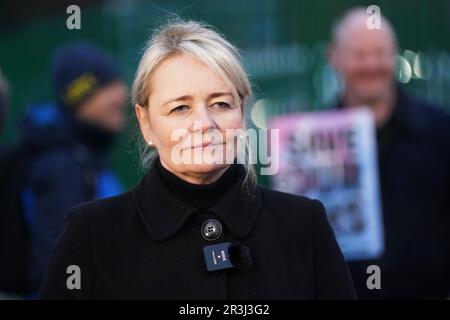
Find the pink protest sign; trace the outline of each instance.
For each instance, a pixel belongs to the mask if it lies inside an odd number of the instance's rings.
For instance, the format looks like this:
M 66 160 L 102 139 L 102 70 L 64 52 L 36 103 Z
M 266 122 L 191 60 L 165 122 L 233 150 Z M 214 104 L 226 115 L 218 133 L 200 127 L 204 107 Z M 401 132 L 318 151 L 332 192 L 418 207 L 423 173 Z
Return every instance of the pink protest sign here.
M 366 108 L 355 108 L 348 111 L 340 110 L 295 114 L 273 117 L 270 122 L 270 128 L 279 130 L 279 172 L 271 178 L 271 184 L 274 189 L 286 192 L 303 195 L 321 200 L 326 207 L 329 220 L 335 232 L 339 244 L 346 258 L 352 260 L 375 258 L 381 254 L 384 247 L 382 218 L 380 204 L 375 128 L 371 111 Z

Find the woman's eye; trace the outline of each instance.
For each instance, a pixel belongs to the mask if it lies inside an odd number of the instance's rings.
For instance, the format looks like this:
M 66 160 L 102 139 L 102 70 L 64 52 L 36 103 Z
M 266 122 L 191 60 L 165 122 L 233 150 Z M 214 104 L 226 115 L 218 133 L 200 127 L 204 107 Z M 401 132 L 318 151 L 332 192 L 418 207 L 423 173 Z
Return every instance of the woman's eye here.
M 230 108 L 230 104 L 229 104 L 225 102 L 218 102 L 213 105 L 217 106 L 220 109 L 226 109 Z
M 171 110 L 171 114 L 173 112 L 182 112 L 187 110 L 188 108 L 189 107 L 185 105 L 182 105 L 178 106 Z

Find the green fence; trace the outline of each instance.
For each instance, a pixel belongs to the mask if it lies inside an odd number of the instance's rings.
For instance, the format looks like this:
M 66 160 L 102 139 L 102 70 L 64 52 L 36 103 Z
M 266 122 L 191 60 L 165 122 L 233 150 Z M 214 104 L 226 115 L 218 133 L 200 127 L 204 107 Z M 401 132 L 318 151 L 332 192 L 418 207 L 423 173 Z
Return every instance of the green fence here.
M 327 108 L 335 97 L 338 86 L 336 78 L 326 62 L 326 46 L 332 22 L 345 10 L 356 5 L 365 6 L 377 4 L 385 16 L 391 21 L 399 37 L 401 61 L 406 62 L 409 72 L 399 68 L 399 78 L 405 87 L 417 95 L 443 106 L 450 106 L 450 10 L 450 1 L 438 0 L 427 1 L 415 0 L 378 1 L 373 3 L 346 0 L 342 1 L 317 0 L 313 1 L 281 0 L 234 0 L 220 1 L 203 0 L 199 1 L 105 1 L 98 5 L 85 8 L 81 5 L 81 30 L 67 30 L 66 25 L 67 14 L 63 11 L 48 18 L 39 18 L 17 26 L 0 30 L 0 68 L 10 83 L 12 93 L 10 111 L 7 125 L 1 141 L 13 144 L 17 139 L 15 126 L 29 103 L 49 101 L 53 99 L 48 67 L 52 51 L 59 44 L 75 40 L 89 40 L 110 51 L 120 62 L 128 83 L 131 83 L 141 48 L 155 26 L 176 15 L 186 18 L 198 19 L 214 25 L 242 50 L 244 60 L 254 85 L 256 106 L 248 105 L 250 125 L 264 126 L 266 119 L 273 114 Z M 127 130 L 111 151 L 111 160 L 121 179 L 128 188 L 135 184 L 139 177 L 134 146 L 128 141 L 132 130 Z

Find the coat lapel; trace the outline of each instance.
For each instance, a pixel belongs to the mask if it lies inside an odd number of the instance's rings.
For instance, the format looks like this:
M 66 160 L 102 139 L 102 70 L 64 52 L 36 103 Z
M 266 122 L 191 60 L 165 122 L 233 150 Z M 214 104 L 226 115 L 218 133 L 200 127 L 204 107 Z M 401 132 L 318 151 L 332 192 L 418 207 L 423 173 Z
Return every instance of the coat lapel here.
M 174 235 L 183 226 L 190 216 L 198 212 L 197 208 L 192 207 L 178 199 L 167 187 L 163 181 L 154 163 L 149 170 L 140 183 L 132 192 L 134 203 L 138 213 L 150 235 L 155 239 L 159 241 L 163 241 L 168 239 Z M 245 177 L 245 170 L 243 166 L 238 164 L 232 164 L 238 166 L 236 182 L 224 195 L 209 211 L 218 216 L 229 230 L 232 233 L 238 238 L 245 238 L 250 234 L 257 219 L 260 203 L 260 190 L 258 186 L 251 186 L 244 189 L 242 185 Z M 158 157 L 155 161 L 159 161 Z

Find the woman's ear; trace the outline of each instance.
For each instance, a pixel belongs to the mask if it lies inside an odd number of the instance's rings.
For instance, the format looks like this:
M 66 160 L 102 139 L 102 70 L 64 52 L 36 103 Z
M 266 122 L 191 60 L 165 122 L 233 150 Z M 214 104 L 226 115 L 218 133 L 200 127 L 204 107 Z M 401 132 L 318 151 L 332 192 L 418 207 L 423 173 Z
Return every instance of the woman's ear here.
M 139 122 L 141 132 L 147 144 L 152 145 L 153 143 L 153 134 L 151 128 L 150 121 L 150 117 L 148 109 L 137 104 L 136 103 L 135 108 L 136 116 Z

